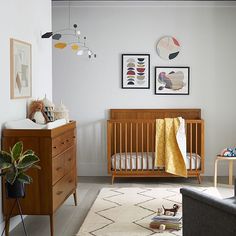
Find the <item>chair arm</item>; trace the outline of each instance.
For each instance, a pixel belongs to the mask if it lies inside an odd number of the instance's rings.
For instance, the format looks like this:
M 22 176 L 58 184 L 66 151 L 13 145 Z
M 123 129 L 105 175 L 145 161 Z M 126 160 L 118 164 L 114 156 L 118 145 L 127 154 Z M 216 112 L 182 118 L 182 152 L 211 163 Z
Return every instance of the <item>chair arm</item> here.
M 200 203 L 206 204 L 215 208 L 217 208 L 221 210 L 231 214 L 236 215 L 236 197 L 235 197 L 224 199 L 217 198 L 208 194 L 201 192 L 197 190 L 186 188 L 181 188 L 180 191 L 182 193 L 183 197 L 186 196 L 196 200 Z

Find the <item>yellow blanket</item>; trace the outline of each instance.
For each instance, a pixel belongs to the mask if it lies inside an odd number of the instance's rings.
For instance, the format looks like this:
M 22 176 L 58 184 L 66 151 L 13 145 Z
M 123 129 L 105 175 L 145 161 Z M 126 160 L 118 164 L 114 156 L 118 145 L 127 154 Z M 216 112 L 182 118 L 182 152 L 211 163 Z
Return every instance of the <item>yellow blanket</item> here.
M 184 177 L 187 177 L 187 171 L 184 159 L 177 141 L 177 135 L 180 125 L 180 123 L 179 118 L 166 118 L 164 119 L 157 119 L 156 122 L 156 128 L 155 161 L 155 166 L 158 167 L 165 167 L 165 171 L 172 174 Z

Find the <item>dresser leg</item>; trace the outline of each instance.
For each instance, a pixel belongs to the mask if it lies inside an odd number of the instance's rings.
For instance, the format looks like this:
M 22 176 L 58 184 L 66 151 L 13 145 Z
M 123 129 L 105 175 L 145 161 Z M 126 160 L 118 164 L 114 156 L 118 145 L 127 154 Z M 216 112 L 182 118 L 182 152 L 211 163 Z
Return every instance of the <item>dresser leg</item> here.
M 73 192 L 74 202 L 75 206 L 77 206 L 77 190 L 75 190 L 74 194 Z
M 54 217 L 52 213 L 50 216 L 50 230 L 51 236 L 55 235 L 54 234 Z

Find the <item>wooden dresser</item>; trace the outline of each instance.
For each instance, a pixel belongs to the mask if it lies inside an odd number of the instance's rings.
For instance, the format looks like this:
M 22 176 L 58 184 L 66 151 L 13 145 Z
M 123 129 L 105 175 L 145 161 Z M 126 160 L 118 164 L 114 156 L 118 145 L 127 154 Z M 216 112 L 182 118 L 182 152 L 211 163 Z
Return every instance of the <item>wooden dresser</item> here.
M 50 215 L 50 222 L 51 236 L 54 236 L 53 217 L 55 212 L 72 193 L 73 193 L 75 205 L 77 205 L 76 186 L 77 188 L 76 156 L 76 122 L 72 121 L 72 122 L 54 129 L 48 130 L 33 130 L 7 129 L 3 130 L 3 150 L 9 151 L 9 147 L 11 147 L 18 141 L 23 141 L 24 149 L 32 149 L 39 156 L 40 160 L 39 164 L 42 170 L 32 169 L 27 172 L 33 179 L 33 183 L 29 185 L 26 185 L 26 194 L 25 198 L 20 199 L 20 202 L 22 209 L 24 215 Z M 6 198 L 4 183 L 2 186 L 3 212 L 4 216 L 8 218 L 13 202 L 13 200 Z M 19 214 L 16 207 L 11 215 L 17 215 Z M 9 224 L 6 225 L 7 231 L 6 235 L 8 235 L 9 229 Z

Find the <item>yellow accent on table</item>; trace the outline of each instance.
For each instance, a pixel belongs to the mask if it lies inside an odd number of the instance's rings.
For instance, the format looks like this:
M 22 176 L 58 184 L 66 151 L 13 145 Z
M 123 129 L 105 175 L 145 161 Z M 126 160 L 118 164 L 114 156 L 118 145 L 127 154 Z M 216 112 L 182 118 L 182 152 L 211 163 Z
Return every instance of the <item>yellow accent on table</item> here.
M 158 167 L 165 167 L 165 171 L 172 174 L 184 177 L 187 177 L 187 171 L 184 159 L 179 147 L 176 137 L 180 126 L 180 122 L 178 118 L 166 118 L 164 119 L 157 119 L 156 122 L 156 127 L 155 160 L 155 166 Z

